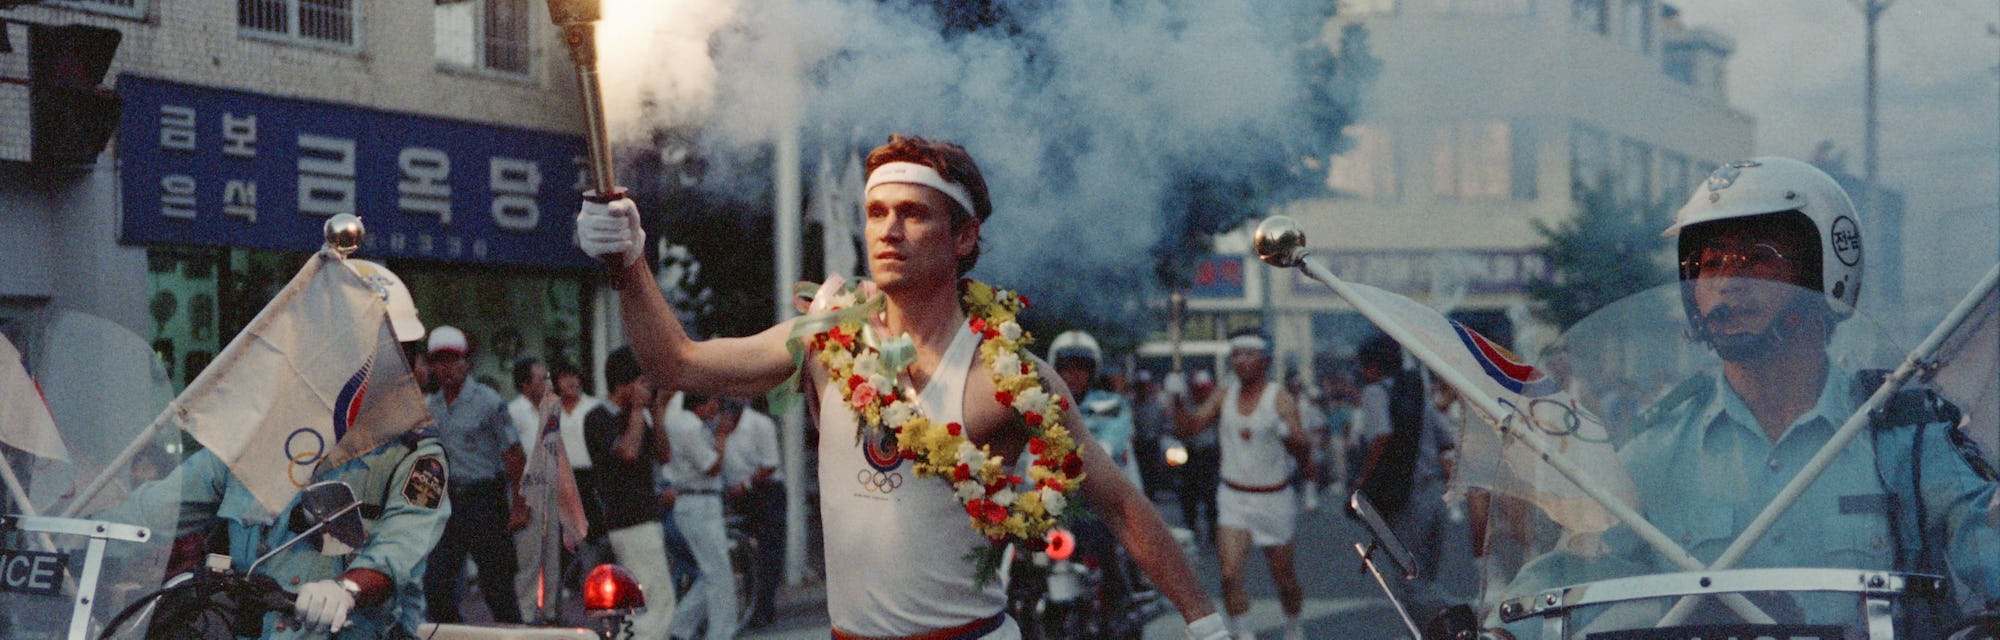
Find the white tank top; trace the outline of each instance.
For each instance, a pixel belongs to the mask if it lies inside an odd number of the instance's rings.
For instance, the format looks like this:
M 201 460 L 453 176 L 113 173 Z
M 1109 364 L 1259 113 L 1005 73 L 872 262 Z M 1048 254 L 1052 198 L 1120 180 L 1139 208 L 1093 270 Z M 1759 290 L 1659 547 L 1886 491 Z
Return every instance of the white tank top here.
M 983 589 L 975 587 L 975 567 L 966 557 L 973 549 L 992 544 L 972 529 L 964 508 L 943 478 L 916 477 L 909 462 L 899 458 L 892 442 L 855 443 L 856 417 L 833 385 L 820 385 L 819 467 L 830 622 L 843 632 L 869 637 L 898 637 L 955 627 L 996 614 L 1005 606 L 1005 593 L 999 578 Z M 970 329 L 962 326 L 917 400 L 925 415 L 937 423 L 963 422 L 963 398 L 980 340 Z
M 1283 442 L 1289 430 L 1276 411 L 1275 401 L 1278 386 L 1267 382 L 1252 412 L 1244 416 L 1239 409 L 1241 382 L 1233 382 L 1219 392 L 1226 393 L 1217 435 L 1221 449 L 1220 477 L 1225 481 L 1243 486 L 1264 487 L 1286 483 L 1290 478 L 1293 461 Z

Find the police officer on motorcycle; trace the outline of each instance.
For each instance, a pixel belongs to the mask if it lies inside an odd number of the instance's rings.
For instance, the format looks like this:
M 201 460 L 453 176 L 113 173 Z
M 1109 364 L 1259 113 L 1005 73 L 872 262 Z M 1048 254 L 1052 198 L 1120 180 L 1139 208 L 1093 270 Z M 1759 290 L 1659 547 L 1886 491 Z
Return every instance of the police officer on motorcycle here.
M 411 638 L 425 620 L 422 584 L 426 557 L 441 536 L 450 509 L 446 487 L 447 461 L 433 433 L 426 429 L 409 433 L 322 474 L 316 480 L 345 482 L 353 489 L 368 536 L 361 546 L 338 555 L 323 554 L 321 535 L 287 548 L 257 566 L 257 573 L 274 579 L 281 588 L 295 591 L 295 614 L 266 613 L 259 638 Z M 204 450 L 187 457 L 168 477 L 141 486 L 120 505 L 98 515 L 98 519 L 137 523 L 137 514 L 178 506 L 176 537 L 203 532 L 225 531 L 228 553 L 238 571 L 310 526 L 298 499 L 274 517 L 266 513 L 252 494 L 214 453 Z M 425 333 L 401 281 L 379 265 L 351 259 L 348 264 L 377 285 L 387 300 L 397 340 L 420 340 Z
M 1663 235 L 1678 238 L 1680 291 L 1690 338 L 1707 345 L 1722 360 L 1719 374 L 1686 380 L 1641 416 L 1638 434 L 1619 453 L 1636 486 L 1641 513 L 1703 563 L 1713 563 L 1752 519 L 1831 437 L 1875 386 L 1828 358 L 1836 326 L 1853 315 L 1863 282 L 1861 225 L 1855 207 L 1833 177 L 1806 163 L 1776 156 L 1724 164 L 1699 187 Z M 1987 513 L 1996 489 L 1993 474 L 1955 425 L 1949 409 L 1880 416 L 1866 434 L 1848 446 L 1736 566 L 1745 568 L 1840 567 L 1935 574 L 1950 577 L 1960 611 L 1917 612 L 1918 622 L 1941 624 L 1961 613 L 1988 609 L 2000 593 L 2000 537 Z M 1629 537 L 1607 539 L 1614 552 L 1592 564 L 1554 553 L 1529 564 L 1508 589 L 1513 593 L 1604 578 L 1606 564 L 1626 564 L 1618 573 L 1672 572 L 1678 569 Z M 1783 622 L 1786 613 L 1817 623 L 1835 622 L 1839 613 L 1803 600 L 1790 609 L 1772 612 Z

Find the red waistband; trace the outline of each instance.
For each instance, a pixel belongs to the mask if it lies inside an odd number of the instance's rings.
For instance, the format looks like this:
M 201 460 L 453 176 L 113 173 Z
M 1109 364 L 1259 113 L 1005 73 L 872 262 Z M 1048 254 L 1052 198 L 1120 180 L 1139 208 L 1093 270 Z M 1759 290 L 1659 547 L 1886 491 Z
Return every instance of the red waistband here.
M 1290 488 L 1290 483 L 1284 482 L 1267 486 L 1259 486 L 1243 485 L 1223 479 L 1222 483 L 1229 488 L 1237 491 L 1249 493 L 1271 493 L 1281 491 Z
M 988 634 L 1001 627 L 1005 618 L 1004 613 L 997 613 L 992 616 L 980 619 L 958 626 L 909 636 L 893 637 L 874 637 L 857 635 L 845 632 L 836 628 L 831 630 L 832 638 L 836 640 L 972 640 Z

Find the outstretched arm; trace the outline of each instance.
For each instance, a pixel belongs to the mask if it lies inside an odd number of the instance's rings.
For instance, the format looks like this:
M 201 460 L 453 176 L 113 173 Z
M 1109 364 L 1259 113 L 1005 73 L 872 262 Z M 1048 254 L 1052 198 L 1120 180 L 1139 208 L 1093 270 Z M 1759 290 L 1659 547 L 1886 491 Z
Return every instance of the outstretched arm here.
M 1080 488 L 1083 497 L 1117 536 L 1130 557 L 1189 622 L 1212 614 L 1213 610 L 1188 561 L 1151 502 L 1132 485 L 1085 428 L 1079 411 L 1073 403 L 1064 413 L 1064 424 L 1079 426 L 1072 431 L 1086 476 Z M 1036 363 L 1053 392 L 1069 397 L 1069 391 L 1050 366 L 1036 358 Z
M 751 336 L 696 341 L 690 338 L 655 283 L 643 257 L 644 233 L 640 229 L 638 208 L 627 198 L 607 204 L 586 202 L 578 218 L 578 245 L 595 257 L 616 256 L 613 261 L 622 260 L 619 294 L 625 331 L 646 375 L 662 388 L 749 396 L 765 392 L 787 378 L 793 369 L 785 343 L 792 327 L 789 321 Z

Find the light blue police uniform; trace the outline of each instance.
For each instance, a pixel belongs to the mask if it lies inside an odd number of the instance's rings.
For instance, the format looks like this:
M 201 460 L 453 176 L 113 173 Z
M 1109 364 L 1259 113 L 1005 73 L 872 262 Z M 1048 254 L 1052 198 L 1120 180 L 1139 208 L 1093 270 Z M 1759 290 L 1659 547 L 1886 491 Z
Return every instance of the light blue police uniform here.
M 1953 424 L 1935 423 L 1877 426 L 1853 440 L 1736 566 L 1740 568 L 1824 567 L 1949 573 L 1961 607 L 1978 609 L 2000 594 L 2000 533 L 1987 521 L 1987 507 L 1996 487 L 1954 438 Z M 1719 374 L 1684 383 L 1642 417 L 1647 428 L 1619 452 L 1636 488 L 1640 512 L 1702 563 L 1711 565 L 1859 406 L 1849 388 L 1856 376 L 1831 367 L 1816 404 L 1792 423 L 1774 443 L 1766 437 L 1742 399 Z M 1559 553 L 1539 558 L 1522 571 L 1508 590 L 1511 595 L 1612 577 L 1681 571 L 1621 526 L 1605 534 L 1612 553 L 1594 562 Z M 1835 612 L 1801 599 L 1804 622 L 1833 623 L 1853 617 L 1851 598 Z M 1924 535 L 1917 535 L 1919 507 L 1926 513 Z M 1919 565 L 1918 554 L 1928 552 L 1935 561 Z
M 273 578 L 285 589 L 295 592 L 302 584 L 337 578 L 350 569 L 372 569 L 388 577 L 394 589 L 384 601 L 368 606 L 357 604 L 349 615 L 350 625 L 334 637 L 347 639 L 412 636 L 425 617 L 421 584 L 426 558 L 441 535 L 450 510 L 444 453 L 434 438 L 411 436 L 393 441 L 325 473 L 321 480 L 346 481 L 354 490 L 368 535 L 363 546 L 344 556 L 323 556 L 315 547 L 315 540 L 302 541 L 258 566 L 258 572 Z M 100 517 L 117 521 L 117 512 L 180 503 L 176 536 L 201 531 L 217 517 L 225 521 L 234 570 L 245 571 L 256 558 L 293 537 L 289 523 L 298 505 L 296 498 L 275 520 L 265 514 L 254 496 L 211 451 L 204 450 L 190 456 L 166 478 L 140 487 L 127 501 Z M 307 633 L 289 614 L 267 614 L 261 637 L 282 639 L 324 637 L 324 633 Z

